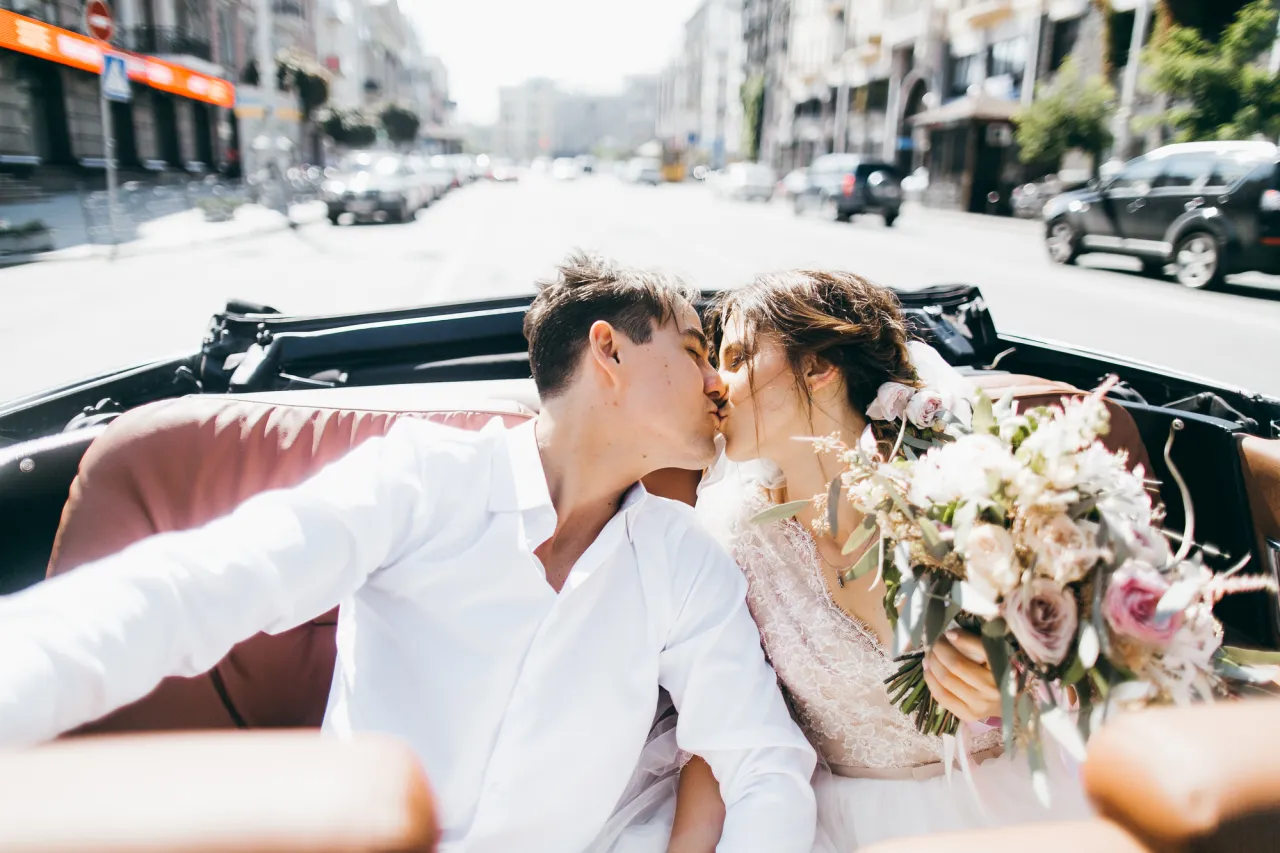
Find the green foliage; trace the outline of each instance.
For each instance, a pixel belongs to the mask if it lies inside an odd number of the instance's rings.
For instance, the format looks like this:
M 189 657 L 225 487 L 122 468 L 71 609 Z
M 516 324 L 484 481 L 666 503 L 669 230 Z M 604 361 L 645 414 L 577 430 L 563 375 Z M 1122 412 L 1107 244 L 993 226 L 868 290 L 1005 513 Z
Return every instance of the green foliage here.
M 758 158 L 763 120 L 764 86 L 764 78 L 762 74 L 756 74 L 744 81 L 739 92 L 744 110 L 743 133 L 743 151 L 746 159 L 752 161 Z
M 339 145 L 350 148 L 366 147 L 373 144 L 377 138 L 377 127 L 374 119 L 359 109 L 348 109 L 328 108 L 321 113 L 319 120 L 321 130 Z
M 421 122 L 417 114 L 406 107 L 396 104 L 388 104 L 382 108 L 379 115 L 382 125 L 391 141 L 397 144 L 403 144 L 411 142 L 416 138 Z
M 1021 160 L 1026 163 L 1058 163 L 1068 150 L 1080 149 L 1093 155 L 1096 164 L 1101 153 L 1111 142 L 1110 124 L 1115 110 L 1116 94 L 1113 87 L 1101 76 L 1085 78 L 1074 58 L 1067 58 L 1053 81 L 1037 86 L 1036 96 L 1030 107 L 1021 110 L 1014 116 Z
M 1269 0 L 1256 0 L 1240 10 L 1234 21 L 1225 28 L 1219 41 L 1213 44 L 1192 27 L 1173 25 L 1147 50 L 1145 62 L 1150 70 L 1148 82 L 1154 91 L 1168 95 L 1173 104 L 1163 118 L 1175 130 L 1177 141 L 1246 139 L 1258 133 L 1272 138 L 1280 133 L 1280 81 L 1258 58 L 1270 48 L 1276 33 L 1276 12 Z

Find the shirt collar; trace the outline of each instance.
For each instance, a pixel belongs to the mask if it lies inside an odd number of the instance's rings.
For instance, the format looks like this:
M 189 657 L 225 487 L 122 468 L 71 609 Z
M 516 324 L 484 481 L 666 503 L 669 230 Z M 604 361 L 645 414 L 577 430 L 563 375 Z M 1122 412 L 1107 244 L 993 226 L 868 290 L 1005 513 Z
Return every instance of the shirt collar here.
M 526 511 L 545 507 L 554 510 L 537 442 L 536 418 L 509 429 L 504 428 L 500 422 L 486 426 L 502 431 L 500 445 L 505 451 L 505 465 L 500 461 L 492 466 L 489 509 L 496 512 Z M 635 518 L 650 496 L 641 482 L 636 482 L 624 494 L 617 513 L 624 515 L 628 538 L 633 540 Z

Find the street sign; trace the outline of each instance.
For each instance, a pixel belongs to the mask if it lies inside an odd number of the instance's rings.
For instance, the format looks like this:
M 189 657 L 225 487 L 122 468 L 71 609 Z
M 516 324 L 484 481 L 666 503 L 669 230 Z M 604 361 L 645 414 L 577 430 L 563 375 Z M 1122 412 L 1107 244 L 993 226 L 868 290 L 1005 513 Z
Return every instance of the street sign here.
M 108 100 L 128 103 L 131 99 L 131 90 L 129 82 L 126 59 L 121 54 L 103 53 L 103 67 L 100 84 L 102 97 Z
M 85 21 L 87 32 L 95 38 L 105 41 L 109 41 L 114 33 L 114 23 L 110 9 L 105 0 L 90 0 L 85 7 Z

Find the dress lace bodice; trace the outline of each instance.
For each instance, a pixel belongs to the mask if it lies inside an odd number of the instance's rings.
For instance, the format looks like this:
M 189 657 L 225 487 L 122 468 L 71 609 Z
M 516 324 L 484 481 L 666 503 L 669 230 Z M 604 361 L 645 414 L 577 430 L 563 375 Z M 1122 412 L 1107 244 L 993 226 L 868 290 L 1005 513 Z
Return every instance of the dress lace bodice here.
M 834 603 L 823 578 L 816 545 L 811 534 L 794 519 L 757 525 L 746 521 L 770 504 L 762 493 L 752 490 L 735 516 L 731 533 L 731 547 L 748 580 L 748 606 L 760 629 L 764 648 L 789 696 L 798 721 L 817 749 L 830 765 L 879 770 L 912 767 L 942 761 L 942 738 L 920 734 L 909 717 L 892 705 L 883 682 L 898 668 L 873 632 Z M 998 745 L 1001 735 L 997 729 L 969 738 L 969 750 L 976 752 Z

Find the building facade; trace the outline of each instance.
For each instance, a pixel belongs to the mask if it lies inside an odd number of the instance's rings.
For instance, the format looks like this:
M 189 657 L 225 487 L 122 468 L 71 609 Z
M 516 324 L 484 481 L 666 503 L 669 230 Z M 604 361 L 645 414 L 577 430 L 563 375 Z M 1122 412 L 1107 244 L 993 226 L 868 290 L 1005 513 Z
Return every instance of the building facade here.
M 658 136 L 668 148 L 683 151 L 685 162 L 705 164 L 720 169 L 726 162 L 737 159 L 742 147 L 744 113 L 741 92 L 746 78 L 743 5 L 741 0 L 705 0 L 684 25 L 682 44 L 678 53 L 671 58 L 660 75 L 657 124 Z

